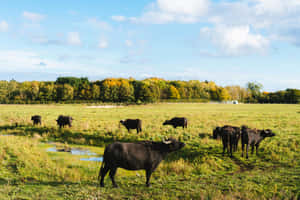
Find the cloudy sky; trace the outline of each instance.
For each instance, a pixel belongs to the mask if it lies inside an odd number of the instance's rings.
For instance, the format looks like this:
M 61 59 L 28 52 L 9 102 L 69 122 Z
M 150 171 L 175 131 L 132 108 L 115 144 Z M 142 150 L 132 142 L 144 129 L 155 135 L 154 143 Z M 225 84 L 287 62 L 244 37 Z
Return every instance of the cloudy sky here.
M 256 81 L 264 84 L 264 90 L 269 91 L 279 90 L 287 88 L 300 88 L 300 0 L 142 0 L 132 1 L 126 0 L 53 0 L 49 1 L 39 0 L 11 0 L 1 4 L 0 11 L 0 79 L 6 80 L 15 79 L 19 81 L 30 80 L 54 80 L 59 76 L 84 76 L 94 80 L 110 77 L 132 77 L 139 79 L 150 77 L 159 77 L 172 80 L 211 80 L 222 85 L 238 84 L 242 86 L 249 81 Z

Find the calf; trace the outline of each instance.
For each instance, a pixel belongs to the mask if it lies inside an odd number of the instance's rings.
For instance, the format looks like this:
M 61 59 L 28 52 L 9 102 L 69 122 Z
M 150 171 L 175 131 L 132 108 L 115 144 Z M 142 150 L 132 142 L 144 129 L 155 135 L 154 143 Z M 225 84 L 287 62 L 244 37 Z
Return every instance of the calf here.
M 128 119 L 124 120 L 121 120 L 120 123 L 121 124 L 125 126 L 129 133 L 130 129 L 136 129 L 138 134 L 140 132 L 142 131 L 142 121 L 139 119 Z
M 98 181 L 100 178 L 100 186 L 104 188 L 104 178 L 108 171 L 113 185 L 115 187 L 117 187 L 114 177 L 118 167 L 123 168 L 129 170 L 139 170 L 144 169 L 146 172 L 146 186 L 150 187 L 150 179 L 151 175 L 155 170 L 162 160 L 170 153 L 178 150 L 185 146 L 185 144 L 174 139 L 170 139 L 168 140 L 160 142 L 146 141 L 134 143 L 127 143 L 115 142 L 107 146 L 104 153 L 103 157 L 103 161 L 99 172 Z
M 57 120 L 56 120 L 59 127 L 59 128 L 64 127 L 65 127 L 67 124 L 70 128 L 72 125 L 73 118 L 69 116 L 66 116 L 60 115 Z
M 33 125 L 36 125 L 40 124 L 41 126 L 41 116 L 39 115 L 35 115 L 31 117 L 32 122 L 33 120 Z
M 185 128 L 187 128 L 187 119 L 184 117 L 175 117 L 170 120 L 166 120 L 163 124 L 164 125 L 171 125 L 175 128 L 178 128 L 176 127 L 180 126 L 184 129 Z
M 244 146 L 247 145 L 246 148 L 246 157 L 248 160 L 248 151 L 250 144 L 251 146 L 251 154 L 255 153 L 254 152 L 254 145 L 256 148 L 256 155 L 258 155 L 258 150 L 260 142 L 267 137 L 271 137 L 275 136 L 275 132 L 274 134 L 270 129 L 263 130 L 251 129 L 246 126 L 242 126 L 242 155 L 241 155 L 243 158 L 244 154 Z

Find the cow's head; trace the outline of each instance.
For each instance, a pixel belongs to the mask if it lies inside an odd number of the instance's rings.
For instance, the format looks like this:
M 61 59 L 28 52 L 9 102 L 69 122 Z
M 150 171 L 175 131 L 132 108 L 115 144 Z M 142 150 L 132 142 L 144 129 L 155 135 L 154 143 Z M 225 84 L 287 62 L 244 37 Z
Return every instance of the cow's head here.
M 260 135 L 263 137 L 271 137 L 275 136 L 275 132 L 274 134 L 271 129 L 265 129 L 267 130 L 262 130 L 260 131 Z
M 163 124 L 164 125 L 168 125 L 170 122 L 170 120 L 166 120 Z
M 221 137 L 221 127 L 216 127 L 213 131 L 213 139 L 217 139 L 220 135 Z
M 169 139 L 164 140 L 161 142 L 165 145 L 167 145 L 167 151 L 170 152 L 176 151 L 184 147 L 185 145 L 185 143 L 178 141 L 177 140 L 173 138 L 169 138 Z

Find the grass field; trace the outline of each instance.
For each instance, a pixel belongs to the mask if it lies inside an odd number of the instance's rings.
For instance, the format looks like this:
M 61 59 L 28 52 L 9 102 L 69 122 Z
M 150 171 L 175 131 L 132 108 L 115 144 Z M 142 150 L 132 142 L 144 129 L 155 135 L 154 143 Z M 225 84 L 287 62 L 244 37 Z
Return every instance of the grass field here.
M 233 105 L 186 103 L 184 104 L 161 104 L 108 108 L 89 108 L 85 105 L 0 105 L 0 134 L 13 136 L 0 136 L 0 199 L 161 199 L 300 199 L 300 105 Z M 171 136 L 185 142 L 186 146 L 180 151 L 170 154 L 154 173 L 151 180 L 152 188 L 145 187 L 145 176 L 143 171 L 128 171 L 119 169 L 115 178 L 120 188 L 112 188 L 111 181 L 107 175 L 105 188 L 98 188 L 97 177 L 100 163 L 80 160 L 81 156 L 71 156 L 66 152 L 46 152 L 51 145 L 47 141 L 53 141 L 67 145 L 86 148 L 102 156 L 105 145 L 115 140 L 124 141 L 152 140 L 157 141 Z M 248 160 L 241 157 L 240 145 L 233 158 L 223 157 L 221 141 L 213 140 L 211 137 L 214 127 L 226 124 L 239 126 L 244 124 L 254 128 L 270 128 L 276 133 L 275 137 L 265 139 L 261 144 L 259 155 L 250 155 Z M 143 120 L 143 132 L 138 136 L 134 130 L 130 133 L 123 127 L 119 128 L 118 120 L 125 118 L 139 118 Z M 188 118 L 188 128 L 184 130 L 180 128 L 174 129 L 169 126 L 162 126 L 163 121 L 175 116 L 183 116 Z M 70 115 L 74 118 L 73 127 L 59 130 L 55 121 L 60 114 Z M 42 126 L 33 127 L 30 119 L 33 114 L 41 114 L 43 122 Z

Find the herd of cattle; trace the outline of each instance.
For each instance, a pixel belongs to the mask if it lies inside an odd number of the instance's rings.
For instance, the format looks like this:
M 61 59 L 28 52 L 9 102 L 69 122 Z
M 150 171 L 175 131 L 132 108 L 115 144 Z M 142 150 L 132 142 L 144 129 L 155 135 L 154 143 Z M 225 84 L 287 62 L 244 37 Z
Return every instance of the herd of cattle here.
M 151 175 L 168 153 L 176 151 L 185 146 L 185 144 L 173 138 L 170 138 L 161 142 L 145 141 L 133 143 L 115 142 L 106 146 L 103 157 L 103 161 L 100 169 L 98 178 L 100 182 L 100 186 L 104 188 L 104 178 L 108 172 L 111 180 L 114 187 L 117 187 L 114 177 L 118 168 L 123 168 L 129 170 L 139 170 L 144 169 L 146 172 L 146 185 L 150 187 L 150 179 Z M 255 145 L 256 150 L 256 154 L 258 154 L 259 145 L 264 138 L 276 136 L 270 129 L 262 130 L 249 128 L 244 125 L 240 127 L 226 125 L 222 127 L 216 127 L 213 131 L 213 139 L 221 138 L 223 146 L 223 157 L 226 149 L 228 154 L 232 157 L 232 153 L 237 150 L 239 140 L 241 140 L 242 148 L 242 158 L 244 155 L 244 148 L 246 144 L 246 157 L 248 160 L 248 150 L 251 145 L 251 153 L 253 154 Z M 129 132 L 132 129 L 136 129 L 138 133 L 142 131 L 142 120 L 138 119 L 128 119 L 120 121 L 120 124 L 124 125 Z M 170 125 L 176 128 L 178 127 L 187 128 L 187 119 L 183 117 L 175 117 L 170 120 L 166 120 L 162 125 Z M 60 115 L 57 120 L 57 125 L 61 128 L 67 125 L 71 128 L 73 117 Z M 34 125 L 41 124 L 41 116 L 37 115 L 31 117 Z

